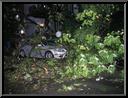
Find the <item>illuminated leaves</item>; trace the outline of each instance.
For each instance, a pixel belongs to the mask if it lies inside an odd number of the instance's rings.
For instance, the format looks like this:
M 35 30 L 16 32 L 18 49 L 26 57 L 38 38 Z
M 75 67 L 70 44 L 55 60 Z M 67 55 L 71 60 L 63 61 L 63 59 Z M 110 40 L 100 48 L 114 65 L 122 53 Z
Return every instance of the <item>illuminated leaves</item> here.
M 97 13 L 92 10 L 84 10 L 83 12 L 78 14 L 76 18 L 78 20 L 83 22 L 82 25 L 83 26 L 92 26 L 96 18 Z

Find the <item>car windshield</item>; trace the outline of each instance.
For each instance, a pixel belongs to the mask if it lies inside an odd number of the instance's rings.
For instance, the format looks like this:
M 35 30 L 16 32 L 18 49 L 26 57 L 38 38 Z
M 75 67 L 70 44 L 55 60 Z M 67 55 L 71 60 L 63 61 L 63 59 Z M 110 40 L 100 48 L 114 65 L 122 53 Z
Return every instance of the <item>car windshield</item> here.
M 51 41 L 47 41 L 42 43 L 45 45 L 55 46 L 57 44 L 55 42 Z
M 47 45 L 54 46 L 57 44 L 54 42 L 47 42 Z

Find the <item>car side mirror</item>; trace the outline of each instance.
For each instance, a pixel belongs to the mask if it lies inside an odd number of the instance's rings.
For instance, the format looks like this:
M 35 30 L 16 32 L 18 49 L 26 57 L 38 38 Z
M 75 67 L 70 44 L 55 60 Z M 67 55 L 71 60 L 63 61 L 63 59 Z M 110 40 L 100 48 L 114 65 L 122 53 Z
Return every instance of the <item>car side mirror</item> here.
M 45 46 L 43 43 L 42 46 Z

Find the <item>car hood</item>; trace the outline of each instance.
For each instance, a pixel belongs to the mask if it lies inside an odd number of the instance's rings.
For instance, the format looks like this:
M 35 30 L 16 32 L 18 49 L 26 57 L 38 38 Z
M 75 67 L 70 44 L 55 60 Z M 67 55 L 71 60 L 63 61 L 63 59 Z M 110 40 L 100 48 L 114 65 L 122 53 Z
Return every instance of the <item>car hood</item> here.
M 66 49 L 62 47 L 54 46 L 49 46 L 48 48 L 51 50 L 61 52 L 66 52 Z
M 60 49 L 64 49 L 64 47 L 60 46 L 46 46 L 50 49 L 57 49 L 55 48 Z

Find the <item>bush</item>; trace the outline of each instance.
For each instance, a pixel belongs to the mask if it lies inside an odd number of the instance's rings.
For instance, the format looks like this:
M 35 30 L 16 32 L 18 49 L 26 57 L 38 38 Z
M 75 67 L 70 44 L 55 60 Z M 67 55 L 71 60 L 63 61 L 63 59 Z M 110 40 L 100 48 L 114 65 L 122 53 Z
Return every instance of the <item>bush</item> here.
M 121 43 L 120 38 L 120 36 L 113 37 L 115 36 L 108 34 L 105 38 L 103 43 L 105 43 L 103 44 L 113 49 L 118 49 L 118 48 Z M 116 33 L 116 32 L 115 31 L 115 33 Z
M 71 55 L 69 61 L 70 63 L 72 59 L 74 62 L 71 64 L 68 63 L 66 69 L 65 67 L 62 73 L 63 73 L 63 77 L 78 78 L 84 77 L 88 78 L 88 77 L 97 75 L 103 72 L 114 73 L 115 69 L 115 58 L 119 57 L 123 57 L 124 51 L 124 47 L 120 40 L 120 37 L 117 35 L 115 36 L 108 34 L 104 39 L 100 40 L 102 39 L 98 36 L 93 34 L 87 34 L 85 35 L 84 36 L 85 40 L 83 40 L 81 44 L 78 42 L 77 41 L 75 45 L 72 45 L 70 49 L 74 49 L 73 50 L 69 50 L 70 52 L 69 56 L 70 55 Z M 107 65 L 109 66 L 106 66 Z

